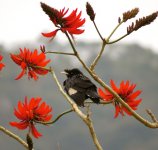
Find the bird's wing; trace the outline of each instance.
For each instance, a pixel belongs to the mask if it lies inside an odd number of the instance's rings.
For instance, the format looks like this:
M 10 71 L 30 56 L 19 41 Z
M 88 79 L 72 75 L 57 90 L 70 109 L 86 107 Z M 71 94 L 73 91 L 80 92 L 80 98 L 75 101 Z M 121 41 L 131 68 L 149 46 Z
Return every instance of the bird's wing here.
M 91 81 L 90 79 L 85 76 L 79 76 L 78 79 L 77 77 L 75 81 L 74 79 L 74 85 L 78 87 L 79 88 L 87 89 L 88 88 L 92 87 L 96 87 Z

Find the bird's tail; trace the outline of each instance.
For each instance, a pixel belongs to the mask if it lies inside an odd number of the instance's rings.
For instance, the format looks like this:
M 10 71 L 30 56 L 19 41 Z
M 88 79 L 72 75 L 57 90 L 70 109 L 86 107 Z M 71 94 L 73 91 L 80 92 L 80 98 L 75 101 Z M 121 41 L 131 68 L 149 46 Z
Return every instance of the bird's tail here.
M 99 104 L 100 102 L 101 97 L 98 95 L 98 93 L 90 90 L 88 91 L 87 92 L 88 97 L 89 97 L 94 103 Z

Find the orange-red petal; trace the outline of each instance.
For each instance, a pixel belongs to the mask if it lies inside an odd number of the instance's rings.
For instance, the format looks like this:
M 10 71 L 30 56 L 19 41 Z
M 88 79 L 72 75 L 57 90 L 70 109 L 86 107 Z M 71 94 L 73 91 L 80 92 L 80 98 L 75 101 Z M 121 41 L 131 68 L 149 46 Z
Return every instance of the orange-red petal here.
M 33 124 L 32 126 L 31 124 L 31 128 L 30 126 L 32 134 L 35 138 L 40 138 L 38 137 L 42 136 L 42 134 L 38 132 L 38 131 Z
M 48 33 L 42 33 L 42 35 L 48 38 L 54 37 L 58 31 L 58 29 L 57 29 L 53 31 Z

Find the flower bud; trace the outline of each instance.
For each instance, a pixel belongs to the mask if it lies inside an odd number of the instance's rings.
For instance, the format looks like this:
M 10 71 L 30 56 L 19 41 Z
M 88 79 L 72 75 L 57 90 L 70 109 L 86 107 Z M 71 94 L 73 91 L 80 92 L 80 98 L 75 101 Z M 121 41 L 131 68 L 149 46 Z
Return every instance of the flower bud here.
M 155 12 L 150 15 L 140 18 L 135 21 L 135 23 L 133 23 L 129 26 L 127 28 L 127 34 L 129 34 L 133 32 L 134 31 L 136 31 L 142 27 L 148 25 L 154 21 L 157 17 L 158 16 L 158 12 Z
M 92 22 L 93 20 L 94 22 L 95 16 L 95 14 L 93 9 L 91 5 L 87 2 L 86 5 L 86 11 L 89 16 Z
M 26 139 L 28 146 L 28 150 L 32 150 L 33 148 L 33 143 L 32 139 L 29 134 L 27 134 Z
M 131 10 L 123 13 L 123 22 L 125 22 L 130 19 L 134 18 L 138 13 L 139 12 L 139 8 L 135 8 Z
M 42 53 L 45 53 L 46 49 L 45 51 L 45 46 L 44 45 L 40 45 L 40 49 Z

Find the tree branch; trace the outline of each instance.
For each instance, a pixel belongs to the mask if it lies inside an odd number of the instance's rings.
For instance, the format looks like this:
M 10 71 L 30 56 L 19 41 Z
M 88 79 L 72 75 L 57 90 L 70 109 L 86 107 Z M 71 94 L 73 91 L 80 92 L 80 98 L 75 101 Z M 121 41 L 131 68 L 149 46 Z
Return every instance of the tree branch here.
M 127 36 L 129 35 L 127 34 L 124 35 L 117 39 L 109 42 L 106 43 L 108 44 L 113 44 L 121 40 Z
M 0 129 L 1 131 L 9 136 L 14 139 L 22 145 L 27 149 L 28 149 L 28 144 L 24 141 L 18 136 L 5 128 L 2 126 L 0 126 Z
M 71 106 L 74 112 L 76 112 L 76 113 L 83 121 L 87 125 L 89 129 L 94 143 L 97 149 L 98 150 L 103 150 L 99 142 L 94 129 L 92 121 L 89 119 L 87 117 L 78 107 L 75 102 L 73 102 L 70 98 L 65 92 L 62 88 L 62 87 L 59 82 L 56 76 L 54 70 L 53 72 L 52 68 L 50 72 L 58 87 L 60 91 L 65 98 Z
M 59 52 L 58 52 L 49 51 L 45 52 L 45 54 L 49 53 L 53 54 L 66 55 L 70 55 L 75 56 L 75 54 L 73 53 L 71 53 Z
M 99 31 L 99 30 L 94 20 L 93 23 L 97 32 L 103 42 L 104 41 L 106 40 L 104 39 Z
M 91 72 L 90 71 L 90 75 L 94 78 L 93 79 L 98 82 L 101 86 L 108 90 L 111 94 L 113 94 L 118 101 L 119 102 L 129 111 L 130 111 L 134 118 L 135 118 L 139 121 L 146 126 L 150 128 L 158 128 L 158 122 L 150 122 L 142 117 L 138 114 L 125 102 L 124 101 L 114 90 L 113 92 L 113 89 L 107 85 L 95 74 Z
M 90 66 L 90 70 L 93 71 L 98 62 L 102 55 L 104 51 L 105 47 L 107 43 L 103 41 L 101 49 L 99 53 Z
M 109 36 L 108 35 L 107 42 L 108 42 L 112 36 L 121 25 L 122 25 L 123 21 L 123 20 L 119 23 L 118 24 L 115 28 L 114 28 Z
M 146 126 L 150 128 L 158 128 L 158 122 L 150 122 L 142 117 L 138 114 L 125 102 L 124 101 L 114 90 L 113 92 L 113 89 L 106 84 L 104 82 L 94 71 L 90 70 L 82 60 L 76 50 L 72 42 L 71 43 L 71 38 L 70 40 L 69 36 L 67 36 L 72 47 L 73 51 L 74 51 L 77 58 L 83 66 L 92 77 L 95 81 L 99 83 L 100 85 L 106 89 L 112 94 L 115 96 L 118 101 L 119 102 L 129 111 L 131 112 L 132 116 L 138 120 L 140 122 Z

